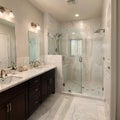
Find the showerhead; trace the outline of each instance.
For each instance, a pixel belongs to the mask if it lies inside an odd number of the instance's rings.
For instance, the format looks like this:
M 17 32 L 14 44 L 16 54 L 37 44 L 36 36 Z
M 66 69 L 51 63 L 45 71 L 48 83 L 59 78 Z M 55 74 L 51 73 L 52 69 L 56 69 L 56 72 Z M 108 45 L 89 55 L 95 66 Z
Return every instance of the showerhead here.
M 56 32 L 55 37 L 61 37 L 63 35 L 59 33 L 57 33 Z
M 103 32 L 104 34 L 105 30 L 106 29 L 99 29 L 97 30 L 93 33 L 98 33 Z
M 58 37 L 61 37 L 62 35 L 63 34 L 59 34 Z
M 76 2 L 76 0 L 64 0 L 69 4 L 75 4 Z

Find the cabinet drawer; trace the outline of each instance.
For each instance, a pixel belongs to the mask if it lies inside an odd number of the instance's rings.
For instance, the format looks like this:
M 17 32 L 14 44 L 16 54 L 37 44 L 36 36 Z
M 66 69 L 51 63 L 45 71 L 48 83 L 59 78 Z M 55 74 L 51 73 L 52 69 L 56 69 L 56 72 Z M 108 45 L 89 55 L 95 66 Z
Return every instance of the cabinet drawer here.
M 29 89 L 30 93 L 32 91 L 37 91 L 35 92 L 39 91 L 40 87 L 40 85 L 39 84 L 32 86 L 29 87 Z
M 29 97 L 29 100 L 30 102 L 38 100 L 39 102 L 40 94 L 38 93 L 34 95 Z
M 55 69 L 51 69 L 53 70 L 49 71 L 49 74 L 51 78 L 55 78 Z
M 33 96 L 32 95 L 30 99 L 29 97 L 29 114 L 31 115 L 36 109 L 39 105 L 40 101 L 40 99 L 39 101 L 40 96 L 36 95 Z
M 39 90 L 37 91 L 31 91 L 29 94 L 29 98 L 30 100 L 36 98 L 38 98 L 39 100 L 40 96 L 40 91 Z
M 38 77 L 36 78 L 35 78 L 30 81 L 29 82 L 29 87 L 30 87 L 40 84 L 40 81 Z

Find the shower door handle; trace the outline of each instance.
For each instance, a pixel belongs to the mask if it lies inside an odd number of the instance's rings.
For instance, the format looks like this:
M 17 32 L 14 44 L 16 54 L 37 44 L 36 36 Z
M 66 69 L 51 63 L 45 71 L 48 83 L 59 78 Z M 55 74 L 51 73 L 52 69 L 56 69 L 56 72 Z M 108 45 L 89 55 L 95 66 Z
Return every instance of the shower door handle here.
M 82 62 L 82 57 L 80 56 L 79 58 L 79 62 Z

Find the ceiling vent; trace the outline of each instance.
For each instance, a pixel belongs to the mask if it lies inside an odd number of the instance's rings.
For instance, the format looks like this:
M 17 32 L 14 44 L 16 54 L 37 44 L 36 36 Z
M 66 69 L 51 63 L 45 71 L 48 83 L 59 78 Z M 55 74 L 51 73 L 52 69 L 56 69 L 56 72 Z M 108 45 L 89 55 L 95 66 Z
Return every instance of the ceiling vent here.
M 64 0 L 69 4 L 75 4 L 76 2 L 76 0 Z

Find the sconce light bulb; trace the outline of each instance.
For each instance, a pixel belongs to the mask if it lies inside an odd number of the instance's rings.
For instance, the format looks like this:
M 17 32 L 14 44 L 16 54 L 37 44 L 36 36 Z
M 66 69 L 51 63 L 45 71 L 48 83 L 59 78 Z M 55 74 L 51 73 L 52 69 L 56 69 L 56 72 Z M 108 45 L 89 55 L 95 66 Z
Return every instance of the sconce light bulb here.
M 3 14 L 2 10 L 1 12 L 0 10 L 0 16 L 4 15 Z
M 41 29 L 39 25 L 37 25 L 36 29 L 39 30 Z
M 31 30 L 32 30 L 36 31 L 41 30 L 40 25 L 35 23 L 31 22 Z
M 14 18 L 15 17 L 12 11 L 9 12 L 9 17 L 12 18 Z
M 79 14 L 75 14 L 75 17 L 79 17 Z
M 73 36 L 75 33 L 76 32 L 72 32 Z

